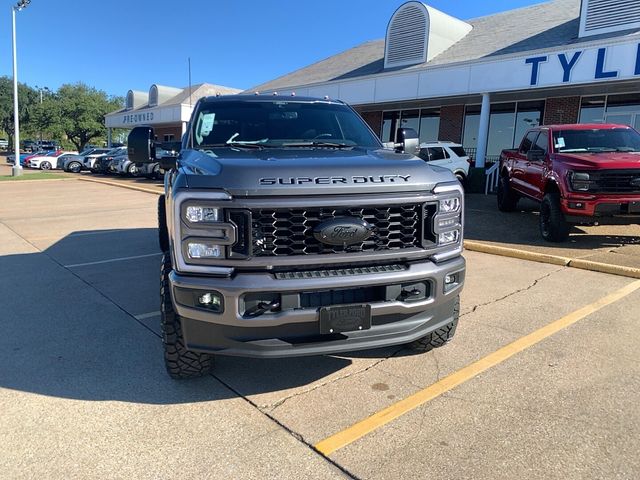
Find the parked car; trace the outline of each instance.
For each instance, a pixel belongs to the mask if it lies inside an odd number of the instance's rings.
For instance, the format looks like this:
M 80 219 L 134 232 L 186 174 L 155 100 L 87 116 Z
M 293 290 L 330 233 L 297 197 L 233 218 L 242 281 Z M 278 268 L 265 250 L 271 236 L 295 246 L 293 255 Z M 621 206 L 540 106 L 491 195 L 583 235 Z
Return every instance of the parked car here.
M 468 176 L 470 164 L 470 159 L 461 145 L 457 143 L 440 141 L 438 142 L 429 142 L 420 144 L 420 151 L 417 155 L 431 165 L 441 166 L 450 170 L 456 175 L 460 183 L 464 185 Z
M 92 154 L 85 156 L 83 163 L 85 169 L 89 170 L 93 173 L 108 173 L 108 165 L 114 157 L 119 155 L 123 152 L 126 152 L 126 147 L 118 147 L 114 148 L 103 154 Z
M 48 170 L 55 169 L 59 168 L 59 163 L 69 156 L 73 155 L 77 155 L 78 152 L 74 151 L 57 151 L 50 155 L 42 155 L 31 157 L 29 160 L 29 168 L 38 168 L 44 170 Z
M 139 172 L 136 164 L 130 161 L 126 151 L 121 155 L 114 158 L 110 165 L 112 172 L 117 174 L 126 175 L 136 176 Z
M 0 149 L 7 150 L 9 145 L 8 140 L 3 138 L 0 138 Z
M 52 156 L 62 152 L 60 151 L 38 151 L 34 153 L 21 154 L 21 159 L 23 156 L 25 157 L 23 163 L 22 163 L 24 167 L 30 167 L 30 163 L 31 159 L 32 159 L 39 156 Z
M 84 169 L 84 160 L 87 156 L 92 155 L 99 156 L 111 150 L 107 148 L 88 148 L 84 150 L 84 151 L 77 155 L 71 155 L 64 159 L 64 160 L 59 167 L 65 171 L 77 173 Z
M 606 223 L 629 224 L 640 223 L 640 134 L 632 128 L 625 125 L 609 124 L 570 124 L 537 127 L 529 130 L 522 139 L 519 149 L 502 150 L 499 164 L 498 207 L 502 212 L 515 210 L 520 197 L 527 197 L 540 203 L 539 227 L 542 236 L 546 241 L 558 242 L 567 241 L 572 223 Z
M 22 143 L 22 150 L 27 153 L 39 151 L 36 147 L 36 142 L 32 140 L 24 140 L 20 143 Z

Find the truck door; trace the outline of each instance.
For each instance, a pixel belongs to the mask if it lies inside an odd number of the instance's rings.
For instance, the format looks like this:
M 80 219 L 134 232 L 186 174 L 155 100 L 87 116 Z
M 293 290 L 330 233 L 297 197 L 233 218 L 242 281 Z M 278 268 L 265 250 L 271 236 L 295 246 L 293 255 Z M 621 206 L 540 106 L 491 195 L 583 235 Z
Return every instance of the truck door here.
M 524 180 L 531 196 L 541 201 L 544 193 L 543 187 L 544 183 L 543 179 L 545 166 L 549 159 L 549 129 L 542 129 L 533 144 L 531 149 L 537 153 L 536 157 L 525 161 L 525 171 Z
M 535 141 L 539 133 L 539 130 L 532 130 L 526 134 L 521 143 L 518 152 L 512 155 L 511 175 L 512 183 L 514 188 L 519 191 L 526 194 L 531 194 L 531 189 L 527 186 L 526 175 L 526 171 L 527 155 L 535 143 Z

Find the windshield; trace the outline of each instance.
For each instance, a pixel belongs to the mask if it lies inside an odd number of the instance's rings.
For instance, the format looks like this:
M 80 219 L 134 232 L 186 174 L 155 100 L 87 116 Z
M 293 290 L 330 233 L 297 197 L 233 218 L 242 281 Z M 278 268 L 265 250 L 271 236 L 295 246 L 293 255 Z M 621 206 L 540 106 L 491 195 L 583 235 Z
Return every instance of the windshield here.
M 350 147 L 381 148 L 379 141 L 370 131 L 362 120 L 347 106 L 333 103 L 313 102 L 282 101 L 220 101 L 203 103 L 194 117 L 194 148 L 204 148 L 216 146 L 293 147 Z
M 631 128 L 616 128 L 612 129 L 565 130 L 553 131 L 554 146 L 556 152 L 588 152 L 592 153 L 603 152 L 627 152 L 640 151 L 640 134 Z

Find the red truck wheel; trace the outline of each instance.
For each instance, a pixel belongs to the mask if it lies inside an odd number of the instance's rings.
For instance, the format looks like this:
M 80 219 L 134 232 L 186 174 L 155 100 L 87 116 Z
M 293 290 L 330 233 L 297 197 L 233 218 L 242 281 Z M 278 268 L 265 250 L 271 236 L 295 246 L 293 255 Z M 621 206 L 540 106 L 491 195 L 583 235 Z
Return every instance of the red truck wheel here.
M 550 192 L 545 195 L 541 203 L 539 221 L 541 235 L 546 241 L 555 242 L 563 242 L 568 239 L 570 227 L 565 218 L 560 206 L 560 195 L 556 192 Z
M 515 210 L 518 202 L 519 197 L 510 187 L 508 177 L 502 175 L 499 180 L 497 194 L 498 209 L 503 212 L 511 212 Z

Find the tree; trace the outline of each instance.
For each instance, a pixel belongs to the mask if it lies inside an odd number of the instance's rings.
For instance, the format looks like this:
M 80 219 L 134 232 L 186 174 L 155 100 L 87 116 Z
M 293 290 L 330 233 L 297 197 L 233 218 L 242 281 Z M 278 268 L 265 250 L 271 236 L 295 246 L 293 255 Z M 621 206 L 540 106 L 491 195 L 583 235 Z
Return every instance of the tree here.
M 13 144 L 14 128 L 13 89 L 13 81 L 10 77 L 2 76 L 0 79 L 0 129 L 7 133 L 11 144 Z M 26 132 L 32 131 L 31 120 L 33 109 L 37 102 L 38 94 L 34 89 L 24 84 L 18 83 L 19 112 L 20 130 Z
M 106 137 L 106 128 L 104 124 L 104 115 L 110 112 L 122 108 L 122 99 L 110 97 L 104 92 L 88 86 L 82 83 L 62 85 L 52 98 L 52 102 L 47 107 L 47 118 L 45 122 L 52 129 L 56 124 L 78 151 L 82 151 L 87 143 L 94 139 Z

